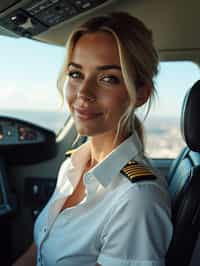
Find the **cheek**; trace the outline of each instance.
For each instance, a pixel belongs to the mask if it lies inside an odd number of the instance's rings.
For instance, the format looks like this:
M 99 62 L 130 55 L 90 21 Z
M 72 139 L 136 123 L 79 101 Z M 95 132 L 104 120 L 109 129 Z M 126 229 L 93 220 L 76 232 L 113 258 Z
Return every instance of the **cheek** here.
M 112 107 L 110 108 L 113 109 L 113 114 L 123 114 L 127 109 L 129 105 L 129 99 L 128 94 L 124 93 L 120 93 L 118 94 L 114 94 L 112 95 L 114 96 L 110 97 L 109 102 L 107 105 Z
M 75 98 L 76 94 L 75 92 L 77 91 L 75 89 L 68 81 L 65 87 L 65 92 L 64 96 L 66 100 L 66 101 L 69 106 L 70 108 L 70 106 L 73 102 Z
M 122 109 L 123 107 L 125 111 L 128 107 L 129 107 L 130 103 L 131 100 L 126 88 L 124 88 L 123 92 L 119 98 L 119 99 L 121 103 Z

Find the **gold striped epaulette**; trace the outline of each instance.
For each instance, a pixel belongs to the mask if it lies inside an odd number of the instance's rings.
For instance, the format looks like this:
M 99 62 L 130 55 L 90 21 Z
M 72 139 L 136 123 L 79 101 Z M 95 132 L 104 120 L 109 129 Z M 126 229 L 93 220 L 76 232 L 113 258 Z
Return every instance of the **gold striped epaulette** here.
M 71 150 L 67 150 L 65 153 L 65 157 L 70 157 L 76 150 L 77 149 L 73 149 Z
M 135 161 L 131 160 L 122 168 L 120 172 L 127 177 L 130 181 L 134 183 L 134 182 L 138 182 L 148 180 L 152 180 L 156 179 L 156 177 L 150 169 L 146 166 L 140 164 Z

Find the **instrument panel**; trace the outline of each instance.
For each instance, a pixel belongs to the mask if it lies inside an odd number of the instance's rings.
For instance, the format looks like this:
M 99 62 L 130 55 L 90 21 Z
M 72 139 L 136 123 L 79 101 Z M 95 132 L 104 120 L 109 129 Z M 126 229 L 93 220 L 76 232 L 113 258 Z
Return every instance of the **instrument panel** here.
M 14 121 L 10 119 L 6 119 L 4 120 L 0 119 L 0 146 L 3 145 L 19 145 L 23 143 L 23 144 L 38 143 L 45 141 L 45 138 L 43 134 L 32 126 L 23 123 L 18 121 Z
M 38 163 L 38 162 L 50 159 L 56 156 L 57 152 L 56 136 L 54 132 L 45 128 L 39 126 L 26 121 L 15 118 L 9 117 L 0 116 L 0 157 L 4 158 L 7 161 L 15 164 L 24 163 Z
M 13 195 L 9 187 L 7 175 L 6 171 L 7 165 L 20 164 L 29 164 L 38 163 L 42 161 L 48 160 L 55 157 L 57 153 L 57 148 L 56 137 L 55 133 L 49 130 L 32 123 L 19 119 L 11 117 L 0 116 L 0 217 L 5 216 L 13 212 L 15 208 L 16 203 Z

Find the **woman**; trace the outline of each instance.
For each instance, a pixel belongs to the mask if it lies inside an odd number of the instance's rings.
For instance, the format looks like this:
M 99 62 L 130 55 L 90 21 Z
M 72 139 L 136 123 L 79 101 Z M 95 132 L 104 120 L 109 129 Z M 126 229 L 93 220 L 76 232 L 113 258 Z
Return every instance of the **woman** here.
M 142 127 L 135 114 L 135 110 L 151 99 L 154 93 L 153 77 L 157 74 L 158 57 L 152 42 L 152 35 L 142 22 L 126 13 L 113 13 L 106 16 L 92 18 L 74 31 L 67 42 L 67 56 L 58 81 L 59 90 L 67 102 L 75 123 L 78 134 L 88 136 L 88 141 L 79 148 L 63 163 L 59 172 L 56 188 L 52 197 L 36 221 L 34 233 L 35 244 L 14 265 L 35 265 L 37 256 L 37 265 L 52 266 L 57 265 L 76 266 L 80 265 L 125 266 L 165 266 L 165 257 L 172 235 L 172 225 L 170 219 L 170 200 L 165 181 L 152 167 L 149 161 L 144 155 Z

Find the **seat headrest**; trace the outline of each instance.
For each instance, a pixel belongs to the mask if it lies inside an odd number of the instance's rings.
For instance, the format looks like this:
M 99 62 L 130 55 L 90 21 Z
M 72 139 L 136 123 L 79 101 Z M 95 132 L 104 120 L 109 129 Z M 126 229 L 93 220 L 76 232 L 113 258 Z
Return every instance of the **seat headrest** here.
M 191 150 L 195 151 L 200 152 L 200 80 L 198 80 L 187 92 L 184 99 L 182 107 L 181 118 L 181 132 L 184 139 L 187 145 Z

